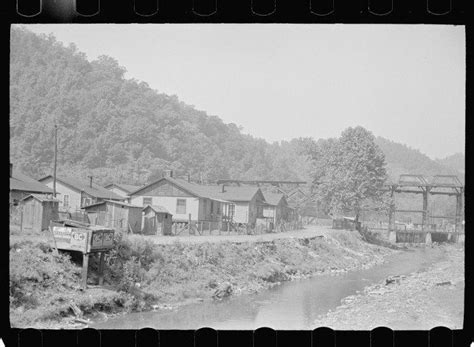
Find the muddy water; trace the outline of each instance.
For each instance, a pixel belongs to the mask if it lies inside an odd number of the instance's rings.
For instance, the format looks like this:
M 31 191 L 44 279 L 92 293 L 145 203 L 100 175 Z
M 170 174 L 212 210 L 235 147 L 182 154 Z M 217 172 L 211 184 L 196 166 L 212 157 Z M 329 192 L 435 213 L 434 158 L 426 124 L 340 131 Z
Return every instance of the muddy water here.
M 310 329 L 313 322 L 319 314 L 324 314 L 340 305 L 342 299 L 359 291 L 367 286 L 380 281 L 391 275 L 401 275 L 424 270 L 432 264 L 445 259 L 443 250 L 436 248 L 419 248 L 413 250 L 405 251 L 388 257 L 386 263 L 364 270 L 353 271 L 340 275 L 320 275 L 310 279 L 288 282 L 257 294 L 241 295 L 219 302 L 206 302 L 184 306 L 173 311 L 136 313 L 128 314 L 89 326 L 98 329 L 138 329 L 146 327 L 151 327 L 157 329 L 197 329 L 203 327 L 225 330 L 251 330 L 265 326 L 280 330 L 295 329 Z

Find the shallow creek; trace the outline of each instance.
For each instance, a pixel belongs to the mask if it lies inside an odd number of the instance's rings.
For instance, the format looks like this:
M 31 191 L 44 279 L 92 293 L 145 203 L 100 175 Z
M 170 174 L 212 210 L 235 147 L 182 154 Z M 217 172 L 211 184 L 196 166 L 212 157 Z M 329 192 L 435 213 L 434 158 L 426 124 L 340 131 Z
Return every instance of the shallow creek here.
M 392 275 L 405 275 L 413 272 L 422 271 L 433 264 L 444 259 L 444 252 L 438 248 L 416 248 L 398 253 L 388 257 L 385 263 L 368 269 L 353 271 L 336 275 L 332 274 L 318 275 L 312 278 L 287 282 L 256 294 L 248 294 L 232 297 L 219 302 L 204 302 L 182 306 L 174 310 L 134 313 L 113 318 L 90 325 L 91 328 L 102 329 L 137 329 L 148 327 L 159 329 L 197 329 L 203 327 L 209 327 L 222 330 L 252 330 L 265 326 L 280 330 L 297 329 L 309 329 L 318 315 L 324 314 L 340 305 L 341 300 L 362 290 L 367 286 L 378 282 Z

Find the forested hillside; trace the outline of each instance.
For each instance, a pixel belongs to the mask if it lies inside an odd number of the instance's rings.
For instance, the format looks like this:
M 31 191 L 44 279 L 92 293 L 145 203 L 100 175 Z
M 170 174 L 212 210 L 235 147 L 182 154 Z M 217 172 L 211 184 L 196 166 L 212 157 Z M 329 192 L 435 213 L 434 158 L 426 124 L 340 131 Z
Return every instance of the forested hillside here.
M 312 171 L 304 151 L 313 140 L 307 138 L 270 144 L 264 140 L 242 134 L 237 124 L 225 124 L 218 116 L 211 116 L 184 103 L 175 96 L 166 95 L 152 89 L 144 82 L 123 78 L 126 70 L 112 58 L 104 55 L 91 62 L 73 45 L 66 47 L 52 36 L 39 36 L 23 28 L 13 26 L 11 34 L 10 112 L 10 160 L 16 166 L 36 178 L 52 173 L 54 150 L 54 124 L 58 125 L 59 148 L 58 169 L 60 173 L 82 178 L 92 174 L 99 184 L 114 181 L 133 184 L 142 184 L 161 175 L 162 170 L 171 168 L 182 174 L 189 172 L 194 179 L 214 180 L 221 178 L 260 179 L 309 179 Z M 451 169 L 410 148 L 379 137 L 377 143 L 385 154 L 389 175 L 396 177 L 401 173 L 420 173 L 430 175 L 438 173 L 457 173 Z
M 464 154 L 460 153 L 457 153 L 450 156 L 446 157 L 442 159 L 438 159 L 436 160 L 439 164 L 455 169 L 459 172 L 463 174 L 465 173 L 465 158 Z
M 388 169 L 390 176 L 394 178 L 404 173 L 417 174 L 423 174 L 429 176 L 440 174 L 451 174 L 458 175 L 461 180 L 462 172 L 457 170 L 458 166 L 452 165 L 447 162 L 439 162 L 431 159 L 417 150 L 408 147 L 408 146 L 391 141 L 381 137 L 377 137 L 376 140 L 377 145 L 381 148 L 385 155 L 386 161 L 388 164 Z
M 220 178 L 263 179 L 307 179 L 307 163 L 299 153 L 299 140 L 270 145 L 263 140 L 242 134 L 236 124 L 224 124 L 220 118 L 205 113 L 183 103 L 175 96 L 169 96 L 153 90 L 144 82 L 124 78 L 125 70 L 112 57 L 103 56 L 91 62 L 73 46 L 65 47 L 51 36 L 39 36 L 21 28 L 13 28 L 11 34 L 11 80 L 10 151 L 11 161 L 28 173 L 36 177 L 51 173 L 54 153 L 54 124 L 58 123 L 59 145 L 58 171 L 79 177 L 91 174 L 102 183 L 112 180 L 140 184 L 161 174 L 161 170 L 170 168 L 182 173 L 190 172 L 193 177 L 211 180 Z

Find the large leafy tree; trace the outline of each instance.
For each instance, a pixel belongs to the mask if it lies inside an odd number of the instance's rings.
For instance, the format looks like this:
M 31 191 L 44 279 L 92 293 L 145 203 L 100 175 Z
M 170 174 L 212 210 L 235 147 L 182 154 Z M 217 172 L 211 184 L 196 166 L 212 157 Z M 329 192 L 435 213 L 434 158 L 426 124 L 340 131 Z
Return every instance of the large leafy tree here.
M 369 207 L 385 206 L 386 196 L 381 188 L 387 178 L 385 159 L 383 153 L 375 143 L 375 138 L 370 132 L 362 127 L 358 127 L 345 129 L 339 138 L 320 141 L 310 144 L 309 152 L 313 162 L 313 179 L 314 189 L 322 205 L 326 206 L 328 212 L 332 214 L 355 213 L 357 221 L 362 210 Z

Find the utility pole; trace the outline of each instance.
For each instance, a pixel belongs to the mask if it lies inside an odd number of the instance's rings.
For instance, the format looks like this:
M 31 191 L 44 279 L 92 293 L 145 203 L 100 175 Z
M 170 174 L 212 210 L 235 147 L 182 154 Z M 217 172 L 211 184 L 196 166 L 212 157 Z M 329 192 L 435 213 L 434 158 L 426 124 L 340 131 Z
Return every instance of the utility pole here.
M 55 123 L 54 127 L 55 139 L 54 159 L 54 164 L 53 183 L 53 193 L 55 199 L 56 197 L 56 184 L 57 166 L 57 126 Z

